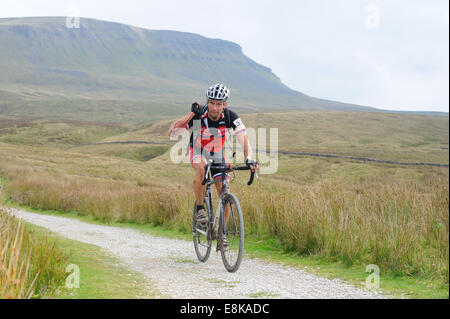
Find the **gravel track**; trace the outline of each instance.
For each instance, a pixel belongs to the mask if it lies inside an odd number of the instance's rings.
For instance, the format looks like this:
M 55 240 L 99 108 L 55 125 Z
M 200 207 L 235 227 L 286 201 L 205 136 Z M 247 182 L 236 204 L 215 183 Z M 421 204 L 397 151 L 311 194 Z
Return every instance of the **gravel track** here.
M 132 229 L 86 223 L 75 219 L 34 213 L 12 208 L 5 208 L 9 213 L 30 223 L 47 228 L 51 231 L 70 239 L 96 245 L 106 249 L 119 258 L 131 269 L 143 274 L 156 285 L 162 295 L 172 298 L 291 298 L 301 299 L 336 298 L 342 299 L 353 298 L 390 298 L 376 292 L 372 292 L 352 286 L 340 280 L 322 278 L 299 269 L 244 256 L 240 269 L 235 273 L 228 273 L 223 266 L 220 254 L 215 252 L 215 244 L 209 260 L 204 264 L 197 260 L 192 241 L 182 240 L 151 236 Z

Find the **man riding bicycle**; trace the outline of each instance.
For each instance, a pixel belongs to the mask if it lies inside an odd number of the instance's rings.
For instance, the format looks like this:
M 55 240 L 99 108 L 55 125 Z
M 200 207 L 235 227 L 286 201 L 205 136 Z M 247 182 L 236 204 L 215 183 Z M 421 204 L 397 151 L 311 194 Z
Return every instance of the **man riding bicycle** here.
M 193 184 L 197 207 L 195 216 L 198 225 L 206 226 L 208 222 L 208 216 L 204 206 L 204 199 L 205 187 L 202 183 L 205 173 L 204 167 L 209 159 L 213 159 L 215 163 L 227 163 L 225 158 L 224 147 L 224 143 L 227 137 L 228 129 L 233 129 L 235 135 L 240 144 L 243 147 L 247 165 L 253 173 L 258 167 L 258 163 L 252 159 L 252 149 L 249 143 L 245 125 L 236 113 L 227 108 L 227 102 L 229 95 L 229 89 L 222 84 L 217 84 L 209 87 L 206 93 L 206 103 L 203 107 L 196 103 L 192 103 L 191 112 L 178 120 L 172 123 L 169 130 L 169 137 L 174 130 L 185 127 L 188 130 L 193 128 L 190 138 L 189 153 L 190 162 L 195 172 Z M 222 177 L 222 173 L 218 173 L 211 169 L 214 180 Z M 222 190 L 222 183 L 216 183 L 216 189 L 219 196 Z M 227 221 L 229 216 L 229 207 L 225 207 L 224 212 L 225 221 Z M 227 173 L 225 178 L 230 179 Z

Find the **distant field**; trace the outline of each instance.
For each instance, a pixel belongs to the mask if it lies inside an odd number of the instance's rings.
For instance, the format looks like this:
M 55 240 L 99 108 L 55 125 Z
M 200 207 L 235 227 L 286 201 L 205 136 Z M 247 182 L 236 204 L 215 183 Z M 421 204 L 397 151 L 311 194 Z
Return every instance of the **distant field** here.
M 57 121 L 4 119 L 0 118 L 0 141 L 7 143 L 22 145 L 39 146 L 59 148 L 66 148 L 73 145 L 93 143 L 100 139 L 126 132 L 128 129 L 122 126 L 99 123 L 76 121 L 67 121 L 63 122 Z
M 245 113 L 241 115 L 248 128 L 266 128 L 269 135 L 269 128 L 278 128 L 279 150 L 337 154 L 359 156 L 388 160 L 410 162 L 432 162 L 449 164 L 449 124 L 448 117 L 441 117 L 380 113 L 346 112 L 321 112 L 306 111 L 302 112 L 268 113 Z M 103 140 L 107 141 L 144 140 L 162 142 L 168 142 L 167 131 L 171 121 L 163 120 L 148 126 L 143 125 L 142 129 L 133 130 L 117 136 L 111 136 Z
M 398 114 L 351 112 L 330 112 L 304 111 L 302 112 L 256 113 L 243 113 L 241 116 L 249 129 L 267 128 L 267 135 L 270 128 L 278 128 L 278 149 L 284 151 L 327 153 L 357 156 L 396 161 L 449 163 L 449 118 L 440 117 Z M 172 120 L 163 120 L 138 124 L 110 124 L 76 121 L 64 122 L 36 120 L 10 120 L 0 117 L 0 141 L 8 143 L 24 145 L 39 145 L 62 149 L 74 146 L 100 142 L 123 141 L 146 141 L 175 144 L 167 138 L 167 130 Z M 105 154 L 122 153 L 120 149 L 126 150 L 143 148 L 147 150 L 157 146 L 127 145 L 94 146 L 75 148 L 74 151 L 91 152 L 99 152 Z
M 383 270 L 401 276 L 411 276 L 448 285 L 448 236 L 449 230 L 448 207 L 448 168 L 424 167 L 404 167 L 396 165 L 374 164 L 338 159 L 325 159 L 280 155 L 277 174 L 262 175 L 251 188 L 245 185 L 248 175 L 238 172 L 233 178 L 232 190 L 237 193 L 246 214 L 245 219 L 247 234 L 261 239 L 276 238 L 283 249 L 303 255 L 315 255 L 347 265 L 375 263 Z M 109 125 L 78 122 L 0 121 L 0 175 L 4 177 L 7 196 L 12 201 L 39 209 L 71 211 L 105 220 L 154 224 L 189 232 L 192 200 L 192 170 L 189 164 L 175 164 L 170 161 L 168 149 L 170 145 L 166 133 L 170 121 L 163 121 L 139 125 Z M 448 119 L 437 117 L 366 113 L 320 112 L 294 112 L 278 114 L 242 114 L 248 127 L 279 127 L 279 150 L 320 152 L 366 156 L 383 159 L 448 163 Z M 169 143 L 157 145 L 120 144 L 80 145 L 119 140 L 143 140 Z

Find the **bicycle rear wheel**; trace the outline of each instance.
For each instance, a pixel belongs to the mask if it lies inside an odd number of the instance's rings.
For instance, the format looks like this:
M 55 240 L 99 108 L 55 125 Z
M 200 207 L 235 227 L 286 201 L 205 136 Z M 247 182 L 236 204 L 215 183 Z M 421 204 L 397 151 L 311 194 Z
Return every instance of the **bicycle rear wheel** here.
M 200 262 L 206 262 L 210 255 L 211 248 L 212 242 L 210 234 L 209 227 L 203 227 L 196 224 L 195 214 L 196 212 L 196 205 L 194 202 L 193 219 L 193 239 L 195 251 Z M 208 209 L 208 205 L 204 205 L 209 215 Z
M 237 272 L 242 260 L 244 247 L 244 223 L 241 208 L 237 197 L 233 194 L 228 194 L 225 198 L 224 204 L 222 207 L 219 228 L 219 242 L 222 243 L 223 238 L 225 235 L 229 243 L 228 248 L 221 247 L 221 255 L 225 268 L 230 272 Z M 225 223 L 224 209 L 228 204 L 230 207 L 230 213 L 226 222 Z

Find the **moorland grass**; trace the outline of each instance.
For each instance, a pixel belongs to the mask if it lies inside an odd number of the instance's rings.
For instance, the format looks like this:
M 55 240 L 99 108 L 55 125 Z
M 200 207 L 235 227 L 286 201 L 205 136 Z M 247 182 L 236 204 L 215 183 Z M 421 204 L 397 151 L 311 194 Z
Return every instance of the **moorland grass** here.
M 275 238 L 283 250 L 305 256 L 313 256 L 350 266 L 356 264 L 377 264 L 382 271 L 396 275 L 429 277 L 448 285 L 448 238 L 449 230 L 448 199 L 449 195 L 448 168 L 408 167 L 361 163 L 343 160 L 314 159 L 298 156 L 280 156 L 277 174 L 264 175 L 249 188 L 244 184 L 248 177 L 237 173 L 230 190 L 238 195 L 244 211 L 246 233 L 253 238 Z M 115 145 L 115 154 L 105 154 L 105 145 L 64 151 L 48 144 L 40 147 L 0 143 L 0 175 L 4 176 L 6 199 L 38 209 L 66 212 L 73 211 L 105 221 L 128 222 L 158 225 L 186 232 L 190 231 L 193 196 L 192 187 L 192 170 L 188 164 L 172 164 L 167 152 L 148 161 L 124 154 L 136 152 L 132 148 Z M 377 158 L 408 159 L 415 162 L 427 159 L 448 163 L 448 120 L 429 117 L 333 112 L 294 112 L 278 115 L 266 115 L 262 121 L 281 120 L 280 146 L 308 150 L 313 149 L 344 153 L 352 152 Z M 130 130 L 116 137 L 110 136 L 107 141 L 150 138 L 162 141 L 168 121 Z M 16 141 L 26 145 L 26 136 L 22 134 Z M 353 120 L 347 124 L 350 114 Z

